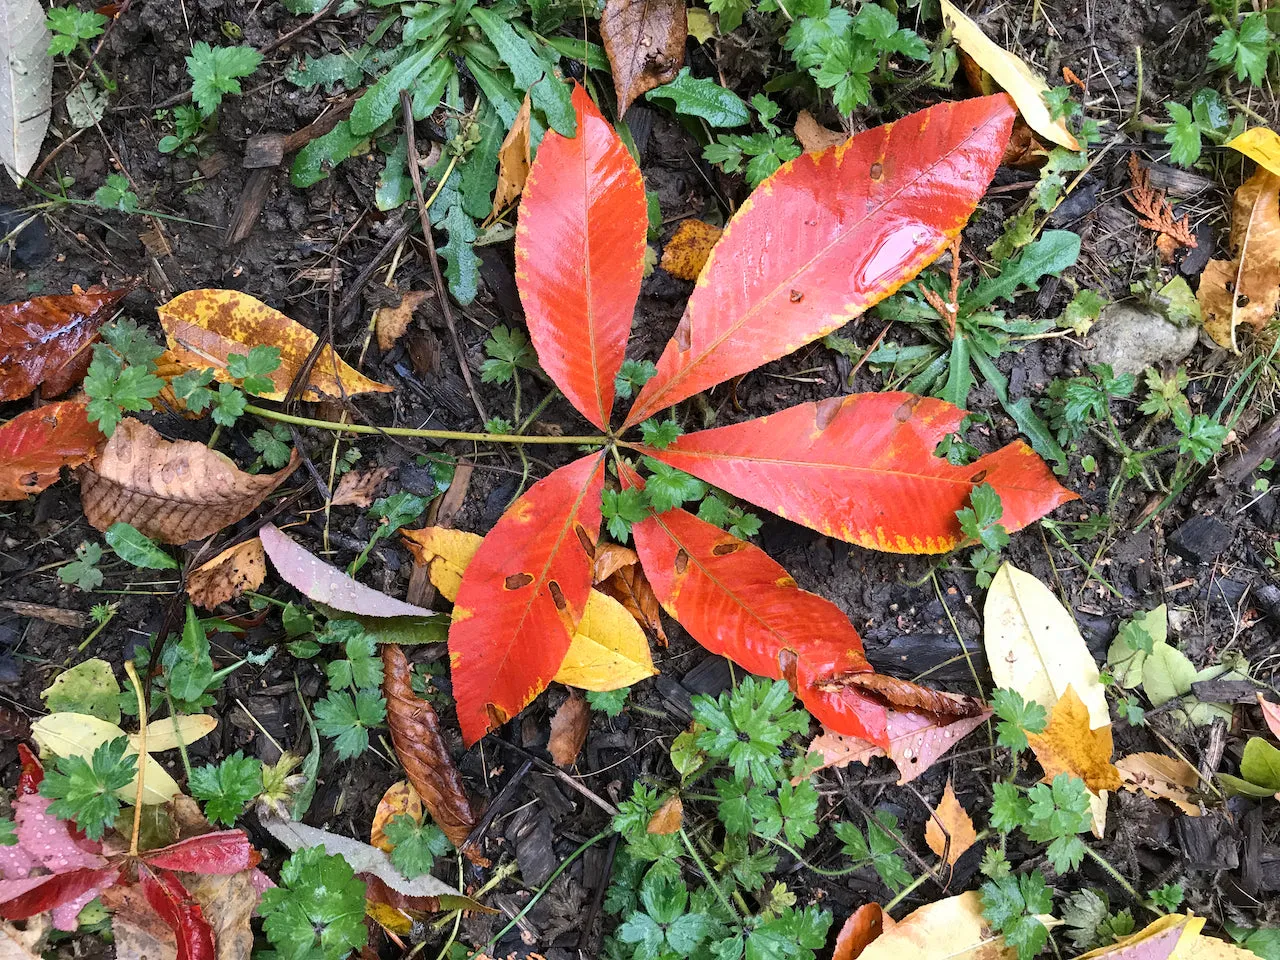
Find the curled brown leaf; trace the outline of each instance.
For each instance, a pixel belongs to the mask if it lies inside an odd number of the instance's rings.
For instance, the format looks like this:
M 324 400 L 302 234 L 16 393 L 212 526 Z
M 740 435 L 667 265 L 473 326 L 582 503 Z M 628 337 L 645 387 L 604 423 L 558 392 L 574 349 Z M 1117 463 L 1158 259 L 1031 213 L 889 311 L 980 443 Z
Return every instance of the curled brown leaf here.
M 572 692 L 570 697 L 563 702 L 554 715 L 551 721 L 548 749 L 555 763 L 562 767 L 573 764 L 581 751 L 590 725 L 590 709 L 584 697 Z

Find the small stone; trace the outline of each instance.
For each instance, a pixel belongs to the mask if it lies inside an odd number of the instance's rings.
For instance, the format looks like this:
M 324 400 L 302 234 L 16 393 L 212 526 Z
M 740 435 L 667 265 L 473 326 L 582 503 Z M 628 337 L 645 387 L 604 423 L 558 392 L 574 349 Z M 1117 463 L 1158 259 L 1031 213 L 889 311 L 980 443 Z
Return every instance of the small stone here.
M 1154 313 L 1125 304 L 1113 304 L 1103 309 L 1099 319 L 1090 330 L 1086 353 L 1090 363 L 1109 364 L 1116 375 L 1137 374 L 1162 361 L 1177 362 L 1186 357 L 1198 342 L 1198 330 L 1191 326 L 1179 326 Z

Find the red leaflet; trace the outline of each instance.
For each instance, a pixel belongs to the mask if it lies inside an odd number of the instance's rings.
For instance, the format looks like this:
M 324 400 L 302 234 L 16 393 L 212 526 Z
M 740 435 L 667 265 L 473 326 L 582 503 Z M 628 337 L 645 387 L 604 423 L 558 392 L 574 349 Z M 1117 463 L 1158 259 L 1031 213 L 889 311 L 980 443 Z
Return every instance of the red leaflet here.
M 96 338 L 98 330 L 112 307 L 132 289 L 132 285 L 120 290 L 93 289 L 89 292 L 69 295 L 36 297 L 27 301 L 0 305 L 0 402 L 25 397 L 44 381 L 54 377 Z M 72 384 L 62 382 L 64 389 Z
M 872 902 L 863 905 L 855 910 L 849 917 L 839 931 L 831 960 L 856 960 L 865 948 L 883 932 L 883 911 L 878 903 Z
M 218 875 L 233 874 L 256 866 L 262 857 L 252 846 L 244 830 L 224 830 L 192 837 L 143 854 L 141 859 L 156 869 Z
M 541 364 L 569 400 L 589 421 L 606 430 L 615 396 L 615 379 L 622 362 L 642 277 L 647 218 L 644 184 L 634 159 L 581 86 L 575 85 L 573 99 L 578 121 L 578 135 L 570 140 L 550 130 L 543 139 L 523 192 L 516 239 L 516 276 L 530 334 Z
M 88 421 L 85 402 L 66 401 L 29 410 L 0 426 L 0 500 L 21 500 L 30 494 L 42 491 L 56 481 L 62 466 L 76 466 L 91 459 L 103 437 L 97 427 Z
M 25 743 L 18 743 L 17 748 L 21 766 L 16 792 L 18 797 L 36 794 L 44 776 L 43 766 L 37 757 Z
M 878 742 L 885 742 L 885 708 L 855 688 L 831 681 L 837 676 L 870 671 L 858 633 L 833 603 L 799 588 L 785 570 L 761 550 L 678 508 L 635 524 L 632 530 L 642 565 L 661 604 L 706 649 L 729 658 L 752 673 L 779 679 L 785 675 L 808 710 L 829 728 Z M 623 482 L 628 487 L 641 484 L 634 471 L 623 468 Z
M 553 679 L 569 647 L 591 588 L 592 559 L 600 527 L 604 455 L 591 454 L 556 470 L 522 495 L 494 526 L 467 567 L 457 594 L 449 640 L 454 695 L 464 740 L 467 747 L 520 711 Z
M 1004 512 L 1000 522 L 1010 531 L 1018 530 L 1077 495 L 1059 485 L 1045 463 L 1019 440 L 967 466 L 956 466 L 932 453 L 946 435 L 958 429 L 965 412 L 944 401 L 901 393 L 870 393 L 801 404 L 759 419 L 682 436 L 666 450 L 644 452 L 797 523 L 868 548 L 901 553 L 941 553 L 954 549 L 962 538 L 956 511 L 968 504 L 971 491 L 979 484 L 990 484 L 1000 496 Z
M 784 165 L 755 191 L 731 220 L 702 273 L 675 335 L 658 362 L 657 374 L 645 385 L 625 423 L 630 427 L 685 398 L 784 355 L 837 328 L 896 291 L 943 251 L 966 223 L 1001 160 L 1015 114 L 1009 98 L 1003 94 L 934 106 L 893 123 L 866 131 L 842 145 L 804 155 Z
M 147 900 L 165 922 L 175 933 L 177 944 L 177 960 L 214 960 L 216 951 L 213 931 L 203 914 L 202 908 L 190 895 L 177 876 L 167 870 L 155 871 L 144 861 L 138 867 L 138 882 Z
M 102 868 L 81 867 L 68 871 L 14 880 L 0 880 L 0 918 L 7 920 L 21 920 L 77 902 L 82 906 L 100 891 L 118 882 L 121 868 L 118 864 Z M 58 929 L 68 929 L 59 922 Z M 74 925 L 74 913 L 71 918 Z

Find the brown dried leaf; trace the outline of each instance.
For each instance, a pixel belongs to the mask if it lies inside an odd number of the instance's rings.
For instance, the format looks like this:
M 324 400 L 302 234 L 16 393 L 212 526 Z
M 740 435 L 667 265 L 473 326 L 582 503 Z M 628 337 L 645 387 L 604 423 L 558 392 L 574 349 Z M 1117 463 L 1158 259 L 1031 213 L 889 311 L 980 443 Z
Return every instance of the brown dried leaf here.
M 930 849 L 950 866 L 954 866 L 958 859 L 978 840 L 972 819 L 957 800 L 950 778 L 948 779 L 941 800 L 926 823 L 925 840 Z
M 1136 154 L 1130 153 L 1128 164 L 1132 188 L 1125 193 L 1125 197 L 1138 215 L 1139 225 L 1173 239 L 1178 245 L 1193 248 L 1198 247 L 1198 241 L 1190 229 L 1188 215 L 1176 219 L 1164 191 L 1151 187 L 1149 173 L 1138 160 Z
M 194 441 L 165 441 L 153 428 L 131 417 L 121 421 L 99 458 L 80 469 L 81 499 L 87 519 L 96 529 L 105 531 L 113 522 L 128 522 L 147 536 L 165 543 L 178 544 L 206 537 L 247 516 L 296 469 L 301 459 L 295 449 L 288 465 L 276 473 L 252 475 L 239 470 L 226 456 Z
M 684 280 L 696 281 L 723 231 L 720 227 L 691 218 L 683 220 L 663 250 L 660 266 L 670 274 Z
M 655 636 L 664 647 L 667 643 L 667 637 L 661 622 L 661 606 L 641 566 L 637 564 L 618 570 L 599 586 L 599 591 L 619 602 L 638 624 Z
M 652 816 L 647 826 L 647 833 L 667 836 L 680 830 L 683 824 L 683 806 L 679 794 L 672 794 L 659 808 Z
M 601 34 L 611 67 L 618 99 L 618 117 L 622 118 L 633 101 L 649 90 L 673 80 L 683 66 L 687 23 L 684 0 L 606 0 L 600 23 Z
M 41 960 L 45 941 L 52 928 L 52 920 L 50 914 L 44 913 L 32 917 L 23 922 L 21 930 L 6 921 L 0 921 L 0 957 L 4 960 Z
M 412 785 L 435 823 L 456 846 L 475 863 L 484 865 L 488 862 L 475 850 L 463 845 L 477 821 L 477 815 L 467 794 L 464 784 L 440 731 L 438 719 L 432 705 L 413 694 L 410 678 L 410 664 L 402 651 L 397 645 L 385 644 L 382 649 L 384 672 L 383 692 L 387 703 L 387 720 L 395 750 Z
M 835 683 L 840 686 L 853 686 L 866 693 L 871 693 L 891 708 L 900 711 L 917 711 L 931 714 L 939 718 L 961 718 L 974 717 L 986 712 L 982 702 L 972 697 L 931 689 L 913 682 L 878 673 L 856 673 L 835 678 Z
M 506 209 L 514 203 L 522 194 L 532 162 L 531 153 L 530 128 L 531 106 L 530 95 L 526 93 L 524 100 L 500 148 L 499 155 L 498 180 L 491 211 L 486 223 L 496 221 Z
M 360 471 L 354 470 L 349 471 L 340 478 L 331 501 L 332 506 L 354 505 L 363 508 L 371 505 L 376 495 L 377 490 L 394 471 L 394 467 L 378 467 Z
M 266 559 L 260 538 L 255 537 L 228 548 L 189 574 L 187 581 L 187 592 L 192 602 L 206 610 L 212 610 L 219 605 L 238 597 L 246 590 L 256 590 L 264 581 L 266 570 Z
M 249 960 L 253 947 L 252 918 L 262 897 L 256 870 L 246 870 L 228 875 L 200 874 L 182 874 L 183 883 L 191 897 L 201 905 L 205 918 L 214 933 L 216 948 L 216 960 Z
M 117 960 L 177 960 L 177 944 L 174 932 L 149 903 L 138 885 L 116 884 L 101 893 L 100 898 L 104 906 L 111 911 L 111 922 Z
M 572 691 L 570 696 L 559 707 L 551 720 L 548 750 L 557 765 L 563 767 L 571 766 L 576 760 L 586 739 L 590 724 L 590 709 L 584 697 Z
M 1272 319 L 1280 294 L 1280 178 L 1261 167 L 1235 192 L 1230 240 L 1235 260 L 1210 260 L 1202 274 L 1197 294 L 1203 316 L 1204 329 L 1219 345 L 1237 351 L 1236 330 L 1243 323 L 1259 329 Z
M 819 151 L 845 142 L 850 137 L 842 131 L 829 129 L 822 125 L 806 110 L 801 110 L 797 116 L 794 128 L 795 136 L 806 153 Z
M 603 541 L 597 545 L 593 563 L 592 579 L 594 584 L 598 585 L 623 568 L 638 565 L 638 556 L 634 550 L 617 544 Z
M 83 375 L 90 346 L 97 337 L 99 328 L 114 307 L 132 288 L 131 284 L 121 289 L 111 290 L 98 287 L 68 295 L 35 297 L 30 300 L 0 305 L 0 402 L 15 400 L 26 396 L 47 380 L 58 385 L 57 393 L 52 385 L 46 396 L 54 396 L 72 387 L 71 377 L 59 376 L 65 367 L 73 366 Z
M 406 815 L 421 823 L 423 819 L 423 806 L 418 794 L 407 780 L 400 780 L 386 790 L 375 811 L 371 827 L 370 844 L 388 853 L 392 852 L 393 846 L 385 837 L 385 825 L 397 816 Z
M 837 936 L 836 943 L 831 960 L 856 960 L 871 942 L 880 936 L 884 928 L 884 915 L 881 907 L 878 903 L 872 902 L 861 906 L 854 911 L 842 926 Z
M 294 378 L 299 374 L 317 341 L 316 335 L 304 326 L 249 295 L 231 290 L 205 289 L 185 292 L 157 308 L 174 360 L 192 369 L 212 368 L 218 382 L 235 382 L 226 369 L 229 354 L 247 355 L 254 345 L 276 346 L 281 350 L 280 365 L 270 376 L 276 389 L 259 396 L 272 401 L 283 400 Z M 368 392 L 390 392 L 394 388 L 369 379 L 340 359 L 329 344 L 323 347 L 311 368 L 301 400 L 318 400 L 324 397 L 340 398 Z
M 1115 765 L 1126 789 L 1135 792 L 1140 792 L 1154 799 L 1163 799 L 1172 803 L 1189 816 L 1201 816 L 1200 806 L 1192 799 L 1190 792 L 1198 783 L 1199 777 L 1195 768 L 1182 759 L 1151 752 L 1144 752 L 1129 755 L 1117 761 Z
M 381 351 L 385 353 L 391 349 L 407 330 L 416 310 L 422 303 L 434 294 L 429 291 L 411 291 L 404 292 L 399 304 L 394 307 L 381 307 L 374 312 L 374 322 L 378 344 Z
M 1044 165 L 1048 155 L 1048 149 L 1036 139 L 1030 127 L 1020 117 L 1015 120 L 1008 144 L 1001 162 L 1001 166 L 1010 166 L 1018 168 L 1038 168 Z

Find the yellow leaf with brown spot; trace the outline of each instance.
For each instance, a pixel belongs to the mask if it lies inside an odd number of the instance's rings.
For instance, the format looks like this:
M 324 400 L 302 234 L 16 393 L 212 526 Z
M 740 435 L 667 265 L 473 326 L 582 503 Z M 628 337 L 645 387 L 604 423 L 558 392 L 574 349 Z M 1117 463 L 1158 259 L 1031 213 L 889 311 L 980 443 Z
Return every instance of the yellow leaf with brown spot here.
M 531 106 L 530 96 L 527 92 L 510 129 L 504 139 L 499 151 L 498 179 L 491 211 L 486 223 L 496 221 L 504 211 L 518 199 L 523 191 L 532 164 L 530 130 Z
M 1257 172 L 1237 189 L 1234 195 L 1230 244 L 1234 260 L 1210 260 L 1202 274 L 1197 292 L 1205 331 L 1221 346 L 1237 351 L 1236 332 L 1241 323 L 1259 330 L 1271 320 L 1280 297 L 1280 177 L 1260 167 Z
M 188 594 L 192 602 L 207 610 L 212 610 L 220 604 L 238 597 L 246 590 L 255 590 L 264 581 L 266 570 L 265 553 L 259 538 L 254 537 L 225 550 L 189 574 L 186 585 Z
M 1065 692 L 1052 709 L 1048 723 L 1041 734 L 1028 733 L 1027 737 L 1032 749 L 1045 771 L 1045 781 L 1049 782 L 1060 773 L 1066 773 L 1082 780 L 1094 792 L 1119 789 L 1123 784 L 1120 773 L 1111 761 L 1113 746 L 1112 730 L 1109 724 L 1091 730 L 1089 711 L 1072 686 L 1068 686 Z
M 382 307 L 375 310 L 373 320 L 379 349 L 385 353 L 390 350 L 405 333 L 413 317 L 414 311 L 427 299 L 434 295 L 429 291 L 415 291 L 411 290 L 403 293 L 399 304 L 393 307 Z
M 230 354 L 247 355 L 253 346 L 274 346 L 280 349 L 280 365 L 270 376 L 275 389 L 259 396 L 271 401 L 281 401 L 317 343 L 316 334 L 289 317 L 247 294 L 232 290 L 202 289 L 185 292 L 157 308 L 173 360 L 191 369 L 212 368 L 218 382 L 235 382 L 226 368 Z M 313 401 L 327 397 L 338 398 L 370 392 L 389 392 L 394 388 L 369 379 L 340 359 L 329 344 L 320 349 L 300 398 Z
M 588 596 L 581 619 L 568 651 L 554 679 L 565 685 L 593 691 L 607 691 L 631 685 L 656 673 L 647 638 L 627 609 L 613 598 L 593 589 Z M 401 531 L 405 543 L 417 562 L 426 566 L 432 583 L 446 600 L 452 601 L 456 598 L 463 573 L 479 548 L 483 538 L 475 534 L 443 527 L 434 526 Z
M 1201 816 L 1200 806 L 1192 799 L 1190 792 L 1197 784 L 1200 778 L 1195 768 L 1182 759 L 1151 752 L 1130 754 L 1115 763 L 1126 790 L 1142 793 L 1154 799 L 1163 799 L 1172 803 L 1189 816 Z
M 385 835 L 385 825 L 398 816 L 407 815 L 419 823 L 423 821 L 423 807 L 420 797 L 407 780 L 399 780 L 387 789 L 377 805 L 371 827 L 370 844 L 388 853 L 392 852 L 393 846 Z
M 926 823 L 925 840 L 931 850 L 948 864 L 954 866 L 958 859 L 976 842 L 977 836 L 972 819 L 958 801 L 950 779 L 948 779 L 941 800 Z
M 663 250 L 660 266 L 670 274 L 684 280 L 696 281 L 723 231 L 722 228 L 692 218 L 683 220 Z

